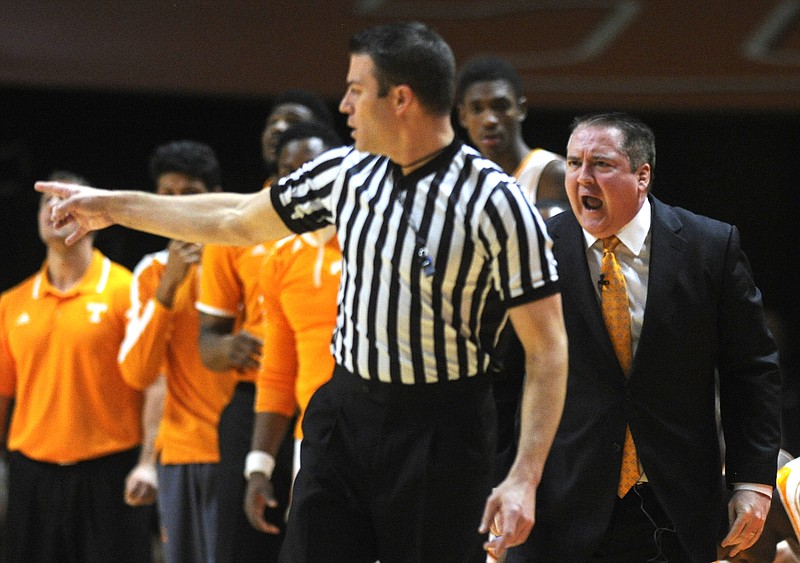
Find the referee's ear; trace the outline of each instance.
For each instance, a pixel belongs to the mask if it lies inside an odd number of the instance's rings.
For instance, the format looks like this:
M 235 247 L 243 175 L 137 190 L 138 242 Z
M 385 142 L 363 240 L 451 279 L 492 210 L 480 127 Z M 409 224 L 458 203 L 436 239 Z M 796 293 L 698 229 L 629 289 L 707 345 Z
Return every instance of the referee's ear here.
M 412 89 L 407 84 L 400 84 L 392 88 L 391 93 L 392 99 L 391 99 L 393 107 L 398 114 L 406 112 L 413 102 L 416 97 Z

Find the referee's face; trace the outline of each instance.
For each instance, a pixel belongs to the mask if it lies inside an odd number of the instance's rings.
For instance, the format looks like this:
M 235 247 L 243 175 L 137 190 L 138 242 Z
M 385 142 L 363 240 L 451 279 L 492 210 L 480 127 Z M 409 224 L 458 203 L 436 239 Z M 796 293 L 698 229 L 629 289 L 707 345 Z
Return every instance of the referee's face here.
M 390 96 L 378 96 L 379 86 L 374 71 L 374 63 L 369 55 L 353 54 L 350 59 L 350 64 L 347 76 L 347 89 L 340 103 L 339 110 L 347 116 L 347 124 L 351 129 L 351 134 L 357 150 L 390 156 L 390 149 L 396 136 L 396 129 L 392 127 L 393 113 L 391 109 Z

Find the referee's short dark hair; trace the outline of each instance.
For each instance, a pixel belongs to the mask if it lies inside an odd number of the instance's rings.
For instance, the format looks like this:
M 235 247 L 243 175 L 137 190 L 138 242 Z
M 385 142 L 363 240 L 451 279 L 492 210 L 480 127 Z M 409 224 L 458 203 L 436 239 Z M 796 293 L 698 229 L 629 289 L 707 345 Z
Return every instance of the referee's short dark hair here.
M 453 106 L 455 83 L 455 60 L 451 49 L 441 36 L 424 24 L 417 22 L 401 22 L 371 27 L 357 33 L 351 38 L 349 53 L 368 55 L 374 63 L 379 87 L 379 96 L 385 95 L 390 87 L 405 84 L 409 86 L 420 100 L 423 106 L 436 115 L 449 115 Z

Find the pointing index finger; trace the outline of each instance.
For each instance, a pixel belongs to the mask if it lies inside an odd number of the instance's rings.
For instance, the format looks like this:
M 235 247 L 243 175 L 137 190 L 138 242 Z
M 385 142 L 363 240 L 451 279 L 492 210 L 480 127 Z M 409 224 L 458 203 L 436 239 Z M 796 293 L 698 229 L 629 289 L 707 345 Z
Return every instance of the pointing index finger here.
M 34 190 L 43 193 L 49 193 L 61 197 L 67 197 L 70 193 L 69 188 L 69 184 L 65 184 L 60 182 L 48 181 L 37 181 L 34 185 Z

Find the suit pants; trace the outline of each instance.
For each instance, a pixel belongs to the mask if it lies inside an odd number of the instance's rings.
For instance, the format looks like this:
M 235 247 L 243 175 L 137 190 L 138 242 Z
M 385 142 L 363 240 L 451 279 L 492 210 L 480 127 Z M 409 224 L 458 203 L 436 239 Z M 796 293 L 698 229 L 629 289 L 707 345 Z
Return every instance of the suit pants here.
M 649 484 L 641 484 L 633 487 L 623 499 L 617 499 L 609 528 L 600 545 L 589 562 L 594 563 L 628 563 L 636 561 L 647 562 L 691 563 L 695 561 L 683 548 L 673 526 L 659 504 Z
M 632 488 L 624 498 L 616 500 L 609 527 L 591 557 L 577 555 L 565 560 L 571 563 L 686 563 L 695 561 L 681 545 L 672 525 L 660 506 L 649 484 L 640 484 Z M 510 550 L 505 563 L 553 563 L 552 557 L 542 556 L 537 550 L 535 544 L 526 544 L 525 549 L 517 548 Z M 570 537 L 553 537 L 548 541 L 559 541 L 569 546 Z

